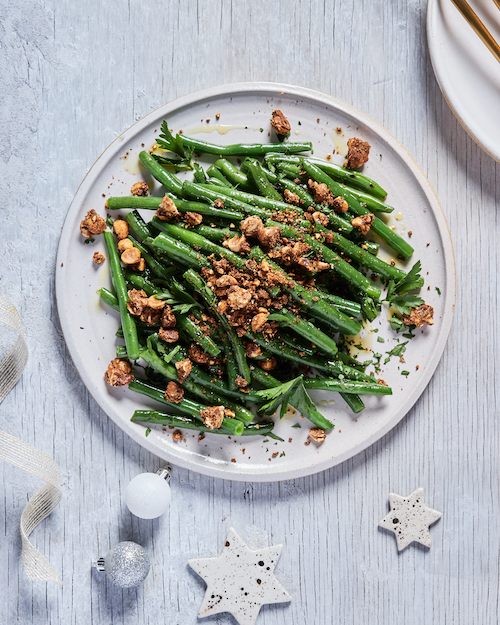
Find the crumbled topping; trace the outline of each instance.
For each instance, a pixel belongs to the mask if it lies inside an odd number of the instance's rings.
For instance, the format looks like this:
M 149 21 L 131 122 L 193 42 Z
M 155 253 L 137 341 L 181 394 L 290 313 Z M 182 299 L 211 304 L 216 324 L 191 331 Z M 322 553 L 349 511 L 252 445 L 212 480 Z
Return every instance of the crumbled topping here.
M 260 312 L 252 318 L 251 324 L 251 328 L 253 332 L 257 333 L 261 333 L 267 321 L 270 312 L 265 312 Z
M 245 353 L 248 358 L 257 358 L 261 356 L 262 355 L 262 351 L 260 346 L 250 342 L 246 345 L 245 349 Z
M 432 325 L 434 324 L 433 316 L 434 312 L 433 307 L 424 303 L 417 307 L 411 310 L 411 314 L 402 316 L 403 323 L 408 326 L 413 325 L 420 327 L 425 324 Z
M 315 211 L 312 215 L 313 221 L 320 224 L 324 226 L 328 226 L 329 222 L 329 217 L 323 213 L 319 211 Z
M 336 196 L 331 203 L 332 208 L 338 213 L 343 213 L 347 212 L 349 207 L 347 201 L 342 197 L 344 196 Z
M 348 152 L 344 166 L 350 169 L 355 169 L 360 167 L 369 160 L 369 156 L 370 144 L 356 137 L 355 137 L 348 140 Z
M 291 130 L 291 126 L 288 120 L 282 112 L 281 110 L 276 110 L 272 112 L 271 125 L 274 129 L 277 135 L 282 136 L 287 136 Z
M 361 234 L 365 235 L 369 232 L 372 225 L 374 221 L 374 215 L 370 213 L 364 215 L 358 216 L 352 219 L 351 222 L 352 225 L 361 232 Z
M 141 182 L 134 183 L 131 188 L 130 191 L 133 196 L 147 196 L 149 190 L 148 186 L 146 182 L 140 181 Z
M 128 297 L 127 308 L 131 315 L 139 316 L 142 313 L 146 305 L 147 299 L 147 295 L 145 291 L 141 290 L 134 289 L 128 291 Z
M 195 226 L 201 224 L 203 220 L 203 216 L 201 214 L 189 211 L 184 214 L 184 218 L 186 223 L 191 226 Z
M 98 265 L 100 265 L 104 263 L 105 261 L 105 257 L 101 252 L 97 251 L 93 253 L 93 261 Z
M 227 248 L 231 251 L 235 253 L 247 253 L 251 250 L 250 246 L 246 240 L 245 235 L 237 236 L 239 235 L 235 235 L 231 238 L 223 241 L 223 246 Z
M 125 250 L 133 248 L 134 246 L 131 240 L 127 238 L 121 240 L 119 240 L 117 246 L 119 252 L 124 252 Z
M 132 247 L 126 249 L 121 255 L 121 260 L 124 264 L 129 265 L 133 265 L 139 262 L 141 258 L 141 253 L 136 247 Z
M 334 197 L 325 183 L 319 183 L 309 178 L 308 183 L 309 188 L 314 192 L 313 198 L 316 203 L 325 204 L 330 204 L 334 202 Z
M 266 248 L 272 248 L 279 242 L 280 236 L 281 231 L 279 226 L 272 226 L 268 227 L 264 227 L 259 230 L 257 234 L 257 237 L 261 245 Z
M 117 387 L 127 385 L 134 380 L 134 376 L 132 370 L 132 365 L 128 359 L 122 359 L 114 358 L 108 366 L 107 370 L 105 373 L 105 381 L 111 386 Z
M 326 438 L 326 434 L 325 430 L 317 428 L 314 428 L 310 430 L 308 435 L 314 440 L 319 443 L 323 443 L 324 442 Z
M 265 371 L 267 372 L 272 370 L 276 368 L 277 364 L 277 360 L 273 357 L 271 357 L 271 358 L 265 361 L 261 361 L 258 363 L 260 368 Z
M 82 221 L 80 225 L 80 230 L 83 236 L 88 239 L 93 236 L 98 235 L 102 233 L 106 230 L 106 222 L 103 218 L 98 215 L 94 209 L 89 210 L 85 217 Z
M 301 258 L 297 260 L 297 264 L 312 273 L 315 273 L 326 270 L 330 268 L 330 264 L 319 260 L 311 260 L 307 258 Z
M 248 237 L 256 237 L 259 231 L 264 227 L 261 218 L 257 216 L 249 216 L 240 222 L 240 229 L 243 234 Z
M 293 205 L 298 206 L 300 205 L 300 198 L 297 194 L 293 192 L 288 189 L 284 189 L 284 198 L 286 202 Z
M 162 327 L 166 329 L 173 328 L 176 326 L 176 319 L 174 314 L 170 306 L 166 305 L 164 309 L 160 320 Z
M 192 362 L 199 364 L 209 364 L 212 360 L 209 354 L 206 353 L 199 345 L 195 343 L 191 343 L 188 353 L 190 358 Z
M 168 343 L 176 343 L 179 339 L 179 334 L 178 330 L 174 329 L 166 329 L 161 327 L 158 332 L 158 337 L 162 340 Z
M 384 380 L 380 378 L 376 380 L 379 385 L 388 386 L 388 383 Z
M 185 381 L 191 372 L 192 368 L 192 361 L 188 358 L 181 361 L 175 362 L 175 366 L 177 370 L 178 379 L 181 384 Z
M 235 384 L 240 388 L 246 388 L 248 385 L 247 381 L 243 378 L 240 376 L 238 376 L 235 380 Z
M 184 395 L 184 391 L 181 386 L 174 381 L 170 381 L 167 385 L 165 392 L 165 397 L 167 401 L 174 403 L 180 403 L 182 400 Z
M 168 221 L 179 218 L 180 214 L 173 200 L 167 196 L 164 196 L 158 209 L 155 214 L 159 219 L 164 221 Z
M 121 219 L 116 219 L 113 224 L 113 228 L 119 240 L 127 238 L 129 234 L 129 225 L 125 220 Z
M 208 407 L 200 410 L 200 416 L 205 426 L 212 430 L 216 429 L 221 427 L 224 416 L 224 406 L 219 406 Z
M 227 294 L 227 298 L 228 306 L 234 310 L 238 310 L 246 307 L 249 303 L 252 298 L 253 294 L 251 290 L 242 288 L 238 286 L 234 285 L 228 289 Z
M 172 433 L 172 437 L 173 441 L 178 442 L 183 440 L 183 436 L 181 431 L 177 429 Z
M 224 208 L 224 201 L 221 199 L 219 198 L 214 201 L 213 206 L 216 208 Z

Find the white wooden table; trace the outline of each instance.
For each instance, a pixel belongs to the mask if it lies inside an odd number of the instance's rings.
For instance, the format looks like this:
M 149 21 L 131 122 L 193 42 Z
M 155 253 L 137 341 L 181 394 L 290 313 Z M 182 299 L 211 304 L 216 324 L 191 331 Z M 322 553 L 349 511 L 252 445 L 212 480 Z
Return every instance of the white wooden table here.
M 259 625 L 304 624 L 381 625 L 385 623 L 487 625 L 498 623 L 500 560 L 499 556 L 500 398 L 498 292 L 500 169 L 466 134 L 444 101 L 433 74 L 426 43 L 425 0 L 320 2 L 199 0 L 76 2 L 57 0 L 15 0 L 0 7 L 0 111 L 1 260 L 0 289 L 19 309 L 31 349 L 25 375 L 0 407 L 0 427 L 52 455 L 63 473 L 63 502 L 31 537 L 59 573 L 64 586 L 29 582 L 21 568 L 18 526 L 22 508 L 41 483 L 8 465 L 0 464 L 0 623 L 68 625 L 145 624 L 194 625 L 205 585 L 186 565 L 189 557 L 218 555 L 231 525 L 250 543 L 285 543 L 276 573 L 293 597 L 292 603 L 262 608 Z M 445 353 L 429 386 L 404 420 L 378 443 L 340 466 L 308 478 L 269 484 L 231 483 L 176 468 L 170 512 L 158 521 L 143 521 L 131 516 L 123 503 L 123 490 L 134 474 L 156 470 L 162 463 L 123 435 L 98 407 L 84 387 L 67 352 L 59 326 L 54 295 L 55 253 L 64 216 L 80 181 L 104 148 L 130 124 L 161 104 L 189 92 L 217 84 L 263 80 L 296 84 L 326 92 L 357 107 L 382 124 L 406 147 L 425 172 L 442 203 L 455 245 L 458 294 L 455 319 Z M 429 550 L 413 545 L 398 555 L 394 537 L 376 527 L 386 513 L 388 492 L 407 494 L 423 485 L 429 505 L 444 513 L 432 530 L 433 547 Z M 131 538 L 151 553 L 153 569 L 142 588 L 121 591 L 91 568 L 91 562 L 119 541 Z M 207 623 L 235 623 L 229 614 L 206 619 Z

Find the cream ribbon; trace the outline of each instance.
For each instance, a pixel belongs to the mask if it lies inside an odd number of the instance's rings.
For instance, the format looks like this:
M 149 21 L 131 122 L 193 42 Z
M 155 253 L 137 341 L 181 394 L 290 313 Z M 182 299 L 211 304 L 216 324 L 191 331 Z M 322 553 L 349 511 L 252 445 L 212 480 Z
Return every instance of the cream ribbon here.
M 61 583 L 54 569 L 43 555 L 29 542 L 28 537 L 38 524 L 51 513 L 61 500 L 62 495 L 60 477 L 56 463 L 48 455 L 32 446 L 0 430 L 0 458 L 42 479 L 46 482 L 28 502 L 22 514 L 20 525 L 22 541 L 22 561 L 25 572 L 30 580 L 53 581 Z M 19 315 L 15 307 L 0 295 L 0 323 L 6 324 L 18 332 L 18 337 L 11 351 L 0 363 L 0 404 L 20 378 L 28 357 L 26 341 Z

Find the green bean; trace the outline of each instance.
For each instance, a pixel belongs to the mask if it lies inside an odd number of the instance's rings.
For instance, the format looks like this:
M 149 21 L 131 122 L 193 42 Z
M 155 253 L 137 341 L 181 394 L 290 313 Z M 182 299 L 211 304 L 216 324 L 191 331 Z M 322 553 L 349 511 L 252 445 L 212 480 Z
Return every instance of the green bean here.
M 284 307 L 280 311 L 274 312 L 269 316 L 269 320 L 273 320 L 277 321 L 282 325 L 286 326 L 301 336 L 315 344 L 319 349 L 327 355 L 334 357 L 338 350 L 335 341 L 310 322 L 298 316 L 294 315 Z
M 98 292 L 101 300 L 114 310 L 118 312 L 120 311 L 118 301 L 115 294 L 110 291 L 103 286 Z
M 112 281 L 116 294 L 119 306 L 122 327 L 128 355 L 133 360 L 137 360 L 139 356 L 139 345 L 135 321 L 127 308 L 128 296 L 128 292 L 123 274 L 117 249 L 111 232 L 105 231 L 103 234 L 108 254 L 110 272 Z
M 309 390 L 323 390 L 339 392 L 351 394 L 380 395 L 392 395 L 392 388 L 376 383 L 363 382 L 354 380 L 344 380 L 329 378 L 311 378 L 303 381 L 305 388 Z
M 180 263 L 189 267 L 199 268 L 211 265 L 209 261 L 202 255 L 194 250 L 184 243 L 178 240 L 173 238 L 162 232 L 155 239 L 151 241 L 152 245 L 162 250 L 175 260 Z
M 384 277 L 398 281 L 405 277 L 405 272 L 373 255 L 368 250 L 364 250 L 338 233 L 332 232 L 320 224 L 315 224 L 315 231 L 321 233 L 329 233 L 333 241 L 329 244 L 336 248 L 361 265 Z
M 157 295 L 160 291 L 152 282 L 145 277 L 130 271 L 126 271 L 124 274 L 125 280 L 133 285 L 137 289 L 145 291 L 148 296 Z
M 238 210 L 248 214 L 254 214 L 263 217 L 267 217 L 268 211 L 231 197 L 226 193 L 233 190 L 223 187 L 215 187 L 212 185 L 200 185 L 195 183 L 191 183 L 186 181 L 183 186 L 185 194 L 189 197 L 214 202 L 221 199 L 227 207 Z
M 247 175 L 227 160 L 222 158 L 217 160 L 214 164 L 226 178 L 233 186 L 249 191 L 252 189 L 251 183 L 248 179 Z
M 357 414 L 363 410 L 365 406 L 363 402 L 357 394 L 351 394 L 342 392 L 340 394 L 344 400 L 355 414 Z
M 151 410 L 136 410 L 130 420 L 134 422 L 146 423 L 168 427 L 174 427 L 186 429 L 196 430 L 200 432 L 208 432 L 216 434 L 240 436 L 243 432 L 245 426 L 242 422 L 235 419 L 228 419 L 224 418 L 221 427 L 216 429 L 209 428 L 198 420 L 184 416 L 171 415 Z
M 199 153 L 212 154 L 220 157 L 243 156 L 261 156 L 271 152 L 278 152 L 288 154 L 293 154 L 312 150 L 312 142 L 302 142 L 278 144 L 236 144 L 221 146 L 193 138 L 183 134 L 182 138 L 185 146 L 194 148 L 195 151 Z
M 191 212 L 197 213 L 204 216 L 228 219 L 238 221 L 245 217 L 244 212 L 222 208 L 216 208 L 206 203 L 174 198 L 173 200 L 178 211 L 182 213 Z M 153 197 L 131 196 L 132 197 L 112 197 L 107 200 L 108 208 L 113 209 L 124 209 L 128 208 L 152 210 L 156 210 L 159 208 L 163 198 L 157 197 Z
M 236 359 L 232 350 L 231 345 L 229 341 L 224 341 L 224 351 L 226 359 L 226 365 L 227 379 L 229 387 L 233 390 L 237 390 L 239 388 L 235 382 L 239 374 Z
M 274 199 L 270 197 L 264 197 L 254 194 L 241 191 L 237 189 L 221 188 L 218 192 L 225 197 L 219 198 L 226 202 L 226 198 L 243 203 L 254 207 L 246 211 L 258 215 L 262 216 L 262 212 L 256 212 L 255 208 L 266 209 L 268 210 L 263 214 L 268 215 L 270 211 L 282 211 L 293 210 L 299 214 L 303 214 L 303 210 L 299 207 L 293 206 L 281 200 Z M 209 184 L 203 185 L 206 189 L 214 191 L 216 189 Z
M 141 240 L 148 238 L 152 234 L 147 223 L 143 219 L 136 209 L 128 213 L 126 217 L 129 226 L 137 237 Z
M 281 202 L 283 199 L 279 192 L 271 185 L 266 175 L 266 173 L 259 162 L 254 159 L 247 159 L 247 169 L 249 177 L 252 180 L 260 195 L 264 197 L 276 200 Z
M 234 186 L 223 174 L 214 164 L 210 166 L 207 170 L 207 174 L 211 177 L 217 179 L 224 187 L 234 188 Z M 195 181 L 198 182 L 200 181 Z
M 183 194 L 182 183 L 177 176 L 167 171 L 146 151 L 141 151 L 139 155 L 139 159 L 151 175 L 173 193 L 182 196 Z
M 198 344 L 200 345 L 205 352 L 214 357 L 218 356 L 221 352 L 221 351 L 209 336 L 203 333 L 199 326 L 192 321 L 189 317 L 178 314 L 176 316 L 177 322 L 176 327 L 182 330 Z

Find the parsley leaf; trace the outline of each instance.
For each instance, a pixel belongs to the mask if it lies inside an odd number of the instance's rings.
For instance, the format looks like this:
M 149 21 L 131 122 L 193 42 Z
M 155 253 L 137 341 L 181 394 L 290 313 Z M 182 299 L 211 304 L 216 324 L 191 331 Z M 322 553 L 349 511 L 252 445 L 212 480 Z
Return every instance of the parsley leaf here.
M 262 406 L 259 411 L 269 415 L 274 413 L 280 405 L 280 418 L 282 418 L 286 412 L 289 403 L 304 416 L 314 422 L 315 419 L 325 420 L 322 414 L 317 410 L 316 406 L 308 394 L 303 383 L 303 376 L 301 375 L 296 378 L 289 381 L 279 386 L 268 389 L 257 390 L 257 394 L 264 399 L 269 399 L 270 401 Z
M 411 308 L 415 308 L 419 306 L 424 303 L 423 299 L 417 296 L 413 295 L 402 295 L 392 298 L 391 304 L 400 314 L 404 314 L 408 315 L 411 314 Z
M 169 129 L 167 121 L 163 120 L 161 127 L 161 132 L 157 141 L 157 145 L 161 148 L 177 154 L 183 158 L 185 157 L 183 140 L 182 139 L 182 135 L 177 134 L 174 138 Z
M 420 288 L 424 283 L 424 279 L 420 276 L 421 266 L 420 261 L 417 261 L 403 279 L 397 282 L 394 288 L 394 292 L 400 295 L 414 289 Z
M 406 346 L 408 343 L 408 341 L 404 342 L 397 345 L 390 351 L 386 353 L 390 356 L 402 356 L 403 354 L 406 350 Z

